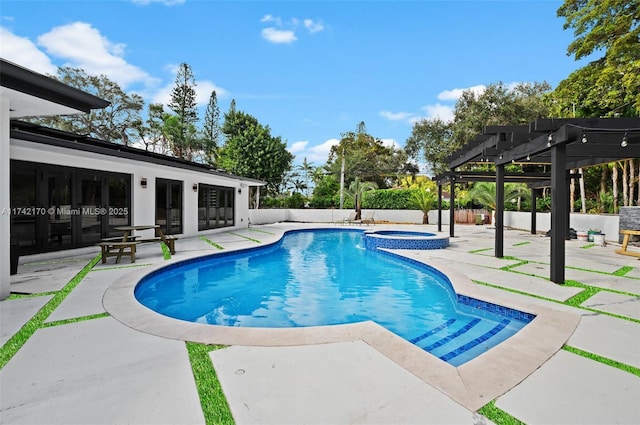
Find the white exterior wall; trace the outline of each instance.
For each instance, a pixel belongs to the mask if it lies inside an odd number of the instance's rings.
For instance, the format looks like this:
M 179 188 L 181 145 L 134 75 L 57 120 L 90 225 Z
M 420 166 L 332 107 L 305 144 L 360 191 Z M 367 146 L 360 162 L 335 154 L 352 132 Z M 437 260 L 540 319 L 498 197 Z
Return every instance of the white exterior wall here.
M 288 221 L 298 222 L 332 223 L 339 222 L 348 217 L 353 210 L 349 209 L 261 209 L 257 210 L 250 210 L 251 223 L 256 224 L 263 224 Z M 375 220 L 382 221 L 388 221 L 396 223 L 401 223 L 422 224 L 423 215 L 422 211 L 414 210 L 372 210 L 362 209 L 363 217 L 373 211 Z M 437 224 L 437 211 L 429 211 L 429 224 Z M 443 211 L 443 223 L 448 224 L 448 211 Z
M 10 294 L 10 217 L 9 213 L 10 203 L 10 103 L 8 98 L 2 96 L 0 99 L 0 300 L 6 299 Z
M 577 231 L 587 231 L 590 229 L 597 229 L 602 231 L 605 235 L 605 240 L 614 242 L 618 242 L 619 228 L 619 215 L 602 215 L 592 214 L 572 213 L 570 216 L 570 222 L 569 226 Z M 515 212 L 505 211 L 504 216 L 505 226 L 526 230 L 531 230 L 531 215 L 527 212 Z M 550 213 L 537 213 L 536 218 L 536 229 L 540 232 L 547 232 L 551 227 L 550 222 Z
M 234 188 L 235 198 L 235 226 L 223 228 L 228 229 L 247 227 L 249 215 L 248 202 L 248 182 L 238 178 L 220 176 L 196 171 L 111 156 L 47 145 L 15 139 L 11 140 L 10 153 L 11 159 L 33 162 L 127 174 L 131 175 L 131 192 L 132 208 L 131 215 L 132 225 L 140 225 L 155 224 L 155 178 L 183 181 L 183 236 L 193 236 L 207 232 L 198 232 L 198 193 L 192 189 L 193 184 L 200 183 Z M 147 178 L 147 188 L 141 186 L 141 178 Z M 242 193 L 238 193 L 239 188 Z

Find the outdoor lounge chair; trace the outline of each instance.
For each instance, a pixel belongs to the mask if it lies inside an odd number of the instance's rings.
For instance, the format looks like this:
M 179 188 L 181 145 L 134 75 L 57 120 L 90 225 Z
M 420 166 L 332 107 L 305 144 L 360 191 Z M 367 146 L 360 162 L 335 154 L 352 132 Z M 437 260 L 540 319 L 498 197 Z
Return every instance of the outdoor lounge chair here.
M 367 213 L 362 219 L 362 223 L 367 225 L 371 224 L 375 225 L 374 214 L 374 212 L 369 212 L 371 213 Z
M 361 220 L 356 220 L 356 212 L 351 212 L 350 215 L 342 220 L 342 224 L 344 225 L 345 223 L 350 225 L 355 223 L 359 223 L 360 221 Z

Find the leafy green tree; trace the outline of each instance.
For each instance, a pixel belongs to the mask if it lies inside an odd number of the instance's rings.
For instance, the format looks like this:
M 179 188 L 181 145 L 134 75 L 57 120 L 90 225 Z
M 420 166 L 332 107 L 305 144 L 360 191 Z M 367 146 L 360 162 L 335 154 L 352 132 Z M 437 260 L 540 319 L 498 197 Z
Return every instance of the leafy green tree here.
M 417 122 L 413 125 L 411 136 L 407 140 L 405 146 L 405 150 L 410 157 L 417 160 L 421 157 L 426 161 L 428 169 L 428 173 L 435 175 L 447 171 L 447 168 L 444 159 L 460 147 L 459 143 L 454 142 L 453 138 L 452 125 L 438 118 L 433 119 L 424 119 Z
M 156 103 L 158 104 L 150 104 L 148 108 L 147 119 L 145 123 L 141 123 L 135 126 L 138 138 L 145 145 L 145 150 L 167 155 L 170 151 L 169 141 L 165 131 L 165 120 L 169 115 L 164 112 L 163 104 Z
M 93 110 L 87 114 L 82 114 L 48 117 L 42 117 L 32 120 L 43 125 L 74 133 L 90 135 L 95 138 L 128 146 L 134 142 L 142 125 L 141 112 L 144 106 L 144 101 L 142 97 L 136 94 L 126 94 L 117 83 L 111 80 L 104 75 L 96 76 L 87 75 L 84 70 L 70 67 L 59 67 L 55 78 L 68 85 L 85 91 L 110 102 L 109 106 L 103 109 Z
M 551 90 L 551 86 L 547 82 L 521 83 L 509 88 L 502 81 L 488 86 L 479 96 L 470 90 L 465 90 L 455 106 L 454 119 L 452 126 L 453 138 L 458 146 L 468 142 L 478 134 L 482 132 L 485 126 L 490 125 L 502 126 L 507 125 L 522 125 L 527 124 L 539 118 L 546 118 L 549 113 L 549 107 L 543 95 Z
M 314 184 L 313 195 L 310 202 L 310 206 L 314 208 L 326 208 L 337 207 L 339 203 L 339 198 L 338 194 L 340 185 L 338 180 L 335 175 L 329 174 L 318 173 L 314 175 Z
M 358 176 L 354 181 L 352 181 L 345 193 L 349 198 L 353 200 L 356 212 L 356 220 L 361 219 L 362 201 L 365 193 L 369 191 L 377 189 L 378 185 L 374 182 L 362 182 Z
M 409 163 L 407 154 L 401 149 L 396 149 L 385 146 L 382 141 L 367 133 L 364 122 L 360 122 L 355 132 L 347 132 L 342 134 L 340 142 L 336 145 L 332 146 L 330 150 L 328 160 L 324 168 L 330 173 L 340 177 L 343 154 L 345 159 L 345 183 L 349 183 L 356 178 L 369 181 L 374 181 L 381 187 L 390 187 L 400 174 L 417 171 L 417 167 Z
M 416 189 L 412 191 L 411 201 L 414 207 L 422 211 L 423 213 L 423 220 L 422 224 L 429 224 L 428 219 L 428 212 L 433 209 L 434 209 L 437 204 L 437 198 L 435 194 L 428 189 Z
M 177 119 L 170 121 L 171 128 L 170 130 L 172 147 L 175 155 L 180 158 L 192 159 L 194 150 L 198 150 L 200 146 L 200 141 L 197 136 L 197 131 L 195 125 L 198 121 L 197 104 L 195 87 L 196 83 L 190 66 L 185 63 L 180 63 L 176 76 L 175 85 L 171 93 L 171 100 L 168 106 L 174 112 Z
M 219 152 L 218 165 L 229 172 L 238 175 L 264 180 L 267 184 L 267 190 L 271 193 L 277 193 L 286 176 L 291 167 L 293 155 L 287 151 L 286 144 L 282 141 L 280 136 L 274 138 L 270 133 L 270 128 L 260 124 L 256 118 L 234 108 L 225 114 L 222 130 L 225 141 Z
M 218 104 L 216 91 L 215 90 L 211 93 L 205 114 L 205 118 L 203 128 L 203 149 L 206 162 L 211 165 L 215 165 L 221 131 L 220 120 L 220 112 Z
M 570 116 L 566 111 L 578 110 L 577 116 L 636 116 L 640 108 L 640 0 L 565 0 L 557 12 L 559 17 L 565 18 L 564 29 L 573 29 L 575 38 L 568 46 L 567 53 L 577 60 L 602 52 L 603 56 L 571 74 L 567 79 L 559 84 L 555 98 L 557 109 L 565 113 L 561 116 Z

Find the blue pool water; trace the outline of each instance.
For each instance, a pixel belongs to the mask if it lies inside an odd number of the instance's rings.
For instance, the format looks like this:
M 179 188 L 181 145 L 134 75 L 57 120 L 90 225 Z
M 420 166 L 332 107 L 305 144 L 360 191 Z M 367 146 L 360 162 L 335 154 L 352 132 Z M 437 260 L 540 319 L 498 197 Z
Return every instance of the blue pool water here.
M 185 321 L 230 326 L 259 327 L 299 327 L 353 323 L 368 320 L 374 321 L 438 357 L 456 366 L 476 357 L 515 333 L 530 321 L 533 316 L 494 305 L 487 305 L 466 297 L 456 297 L 446 276 L 431 267 L 378 251 L 364 250 L 362 230 L 321 230 L 288 232 L 276 245 L 197 259 L 164 268 L 145 277 L 136 287 L 135 296 L 140 303 L 161 314 Z

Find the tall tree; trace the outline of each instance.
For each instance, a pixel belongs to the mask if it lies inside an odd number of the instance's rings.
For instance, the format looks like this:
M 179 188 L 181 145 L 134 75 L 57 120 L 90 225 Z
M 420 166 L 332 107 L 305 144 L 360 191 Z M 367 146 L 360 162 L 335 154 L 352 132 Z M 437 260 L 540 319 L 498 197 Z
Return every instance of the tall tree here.
M 385 146 L 381 140 L 367 133 L 364 122 L 359 122 L 356 131 L 343 133 L 338 144 L 331 147 L 325 169 L 336 176 L 341 176 L 343 154 L 345 159 L 345 182 L 348 184 L 356 178 L 369 181 L 374 181 L 381 187 L 390 187 L 400 174 L 417 173 L 417 167 L 409 162 L 405 150 Z
M 267 184 L 267 190 L 273 193 L 277 193 L 280 186 L 284 181 L 286 174 L 291 168 L 293 156 L 286 148 L 286 143 L 282 141 L 280 136 L 274 137 L 270 134 L 270 128 L 260 124 L 256 118 L 234 108 L 225 114 L 222 132 L 225 137 L 225 142 L 219 151 L 218 166 L 234 174 L 264 180 Z
M 218 104 L 216 91 L 215 90 L 211 93 L 205 114 L 205 118 L 203 128 L 203 149 L 206 162 L 211 165 L 215 165 L 221 131 L 220 120 L 220 112 Z
M 165 112 L 162 104 L 158 103 L 154 104 L 149 104 L 146 125 L 141 125 L 136 127 L 138 134 L 138 139 L 145 145 L 145 150 L 167 155 L 170 151 L 169 141 L 166 134 L 165 127 L 165 121 L 169 115 Z
M 171 93 L 171 99 L 168 106 L 175 114 L 177 119 L 171 121 L 172 147 L 176 156 L 180 158 L 192 159 L 192 152 L 198 149 L 199 142 L 195 126 L 198 120 L 196 93 L 195 89 L 196 83 L 190 66 L 185 63 L 181 63 L 178 68 L 175 81 L 175 85 Z
M 405 150 L 410 157 L 418 160 L 422 157 L 425 161 L 427 166 L 427 174 L 434 175 L 446 171 L 446 165 L 443 160 L 461 146 L 453 140 L 452 125 L 438 118 L 424 119 L 414 123 L 411 135 L 407 140 L 405 146 Z
M 139 129 L 142 124 L 140 113 L 145 105 L 142 97 L 136 94 L 126 94 L 119 85 L 104 75 L 94 76 L 86 74 L 84 70 L 70 67 L 59 67 L 55 78 L 68 85 L 90 93 L 110 102 L 109 106 L 103 109 L 93 110 L 87 114 L 81 114 L 38 118 L 33 121 L 65 131 L 81 134 L 86 134 L 98 139 L 122 144 L 128 146 L 134 142 Z
M 640 0 L 565 0 L 557 12 L 559 17 L 565 18 L 564 29 L 573 29 L 575 38 L 568 46 L 567 53 L 577 60 L 602 52 L 602 56 L 569 76 L 569 82 L 584 80 L 581 76 L 589 75 L 590 79 L 578 88 L 580 94 L 589 100 L 602 116 L 636 116 L 640 108 Z M 563 98 L 558 95 L 558 102 L 563 102 Z M 594 95 L 589 96 L 589 91 L 595 91 Z M 578 103 L 578 108 L 584 107 Z
M 351 198 L 354 202 L 356 213 L 355 219 L 360 221 L 362 212 L 361 211 L 362 199 L 365 193 L 368 191 L 374 190 L 378 188 L 378 185 L 374 182 L 362 182 L 358 176 L 350 183 L 348 190 L 346 191 L 346 195 Z

